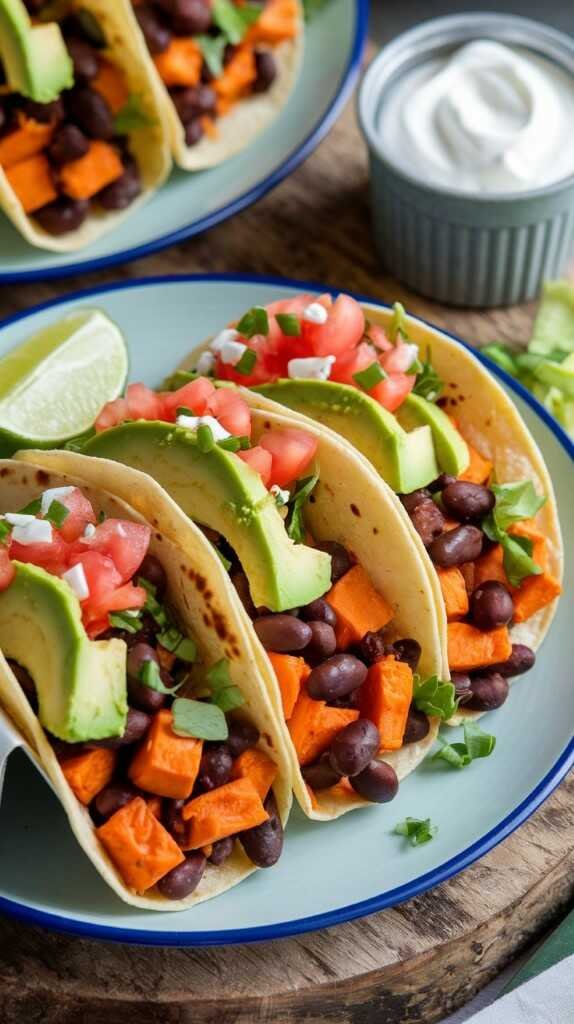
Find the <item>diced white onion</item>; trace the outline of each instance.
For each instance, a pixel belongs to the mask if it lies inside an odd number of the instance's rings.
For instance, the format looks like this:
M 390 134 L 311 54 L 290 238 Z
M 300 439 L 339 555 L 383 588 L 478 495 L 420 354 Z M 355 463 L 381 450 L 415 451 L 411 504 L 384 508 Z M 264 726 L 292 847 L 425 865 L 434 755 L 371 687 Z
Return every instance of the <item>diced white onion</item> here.
M 224 440 L 232 435 L 213 417 L 209 416 L 194 417 L 183 414 L 177 417 L 175 425 L 195 431 L 202 425 L 208 426 L 211 430 L 215 441 Z
M 326 380 L 330 377 L 331 370 L 336 358 L 335 356 L 330 355 L 325 357 L 317 357 L 295 358 L 288 361 L 288 377 L 292 379 L 303 379 Z
M 62 487 L 50 488 L 43 492 L 41 499 L 41 514 L 46 515 L 53 501 L 57 501 L 62 502 L 63 499 L 71 494 L 76 488 L 72 486 L 64 486 Z
M 88 523 L 85 527 L 82 535 L 83 539 L 89 540 L 95 536 L 96 532 L 96 528 L 94 524 Z
M 220 349 L 220 358 L 224 364 L 235 366 L 240 360 L 247 349 L 247 346 L 241 342 L 231 340 L 225 342 Z
M 273 484 L 270 489 L 270 493 L 283 504 L 287 504 L 289 500 L 290 496 L 289 490 L 284 489 L 280 488 L 278 484 Z
M 215 356 L 212 351 L 206 350 L 201 353 L 196 365 L 195 370 L 199 375 L 209 375 L 213 370 L 215 363 Z
M 240 337 L 238 331 L 233 328 L 225 328 L 214 337 L 210 343 L 210 348 L 213 353 L 219 353 L 226 342 L 235 341 Z
M 321 325 L 327 322 L 328 316 L 328 311 L 320 302 L 313 302 L 304 309 L 302 316 L 303 321 Z
M 12 539 L 17 542 L 25 546 L 40 543 L 51 543 L 52 539 L 52 525 L 46 520 L 38 519 L 32 516 L 21 516 L 17 518 L 31 520 L 26 523 L 21 523 L 15 524 L 12 533 Z
M 90 592 L 83 565 L 78 563 L 62 574 L 62 579 L 68 584 L 75 595 L 81 601 L 85 600 L 89 597 Z

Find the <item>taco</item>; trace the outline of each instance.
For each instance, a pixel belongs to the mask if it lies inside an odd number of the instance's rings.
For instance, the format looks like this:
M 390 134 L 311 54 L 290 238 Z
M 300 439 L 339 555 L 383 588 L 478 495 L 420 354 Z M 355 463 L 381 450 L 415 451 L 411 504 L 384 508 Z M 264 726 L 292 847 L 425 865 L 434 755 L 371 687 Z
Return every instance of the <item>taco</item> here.
M 150 69 L 146 49 L 139 35 L 128 30 L 131 13 L 129 0 L 65 0 L 57 5 L 47 0 L 30 1 L 31 19 L 21 0 L 1 0 L 0 56 L 7 80 L 0 103 L 0 205 L 22 236 L 32 245 L 57 252 L 80 250 L 111 230 L 144 203 L 165 180 L 171 164 L 161 92 Z
M 226 0 L 134 0 L 132 28 L 145 41 L 158 85 L 163 93 L 173 156 L 180 167 L 191 171 L 215 166 L 242 150 L 276 118 L 285 105 L 294 86 L 302 60 L 304 40 L 302 5 L 299 0 L 270 0 L 258 5 Z
M 128 498 L 123 468 L 112 471 L 104 460 L 112 459 L 148 473 L 155 479 L 129 500 L 147 517 L 163 485 L 184 513 L 202 526 L 221 554 L 243 605 L 242 612 L 259 673 L 290 746 L 295 794 L 304 811 L 312 818 L 327 820 L 369 802 L 385 802 L 395 795 L 399 781 L 420 763 L 436 737 L 440 714 L 452 708 L 452 686 L 441 687 L 442 709 L 426 697 L 437 690 L 441 663 L 439 615 L 420 555 L 396 498 L 367 463 L 363 464 L 341 440 L 311 422 L 302 431 L 282 415 L 256 412 L 231 388 L 215 389 L 210 381 L 201 377 L 174 393 L 158 394 L 138 383 L 128 386 L 126 398 L 106 405 L 96 422 L 96 435 L 81 444 L 117 495 Z M 74 456 L 65 452 L 44 452 L 29 456 L 54 471 L 69 472 Z M 170 536 L 171 525 L 164 515 L 161 528 Z M 185 549 L 186 537 L 181 530 L 177 540 Z M 424 698 L 419 701 L 418 688 L 425 682 Z
M 0 471 L 0 704 L 37 758 L 63 806 L 79 844 L 107 884 L 130 906 L 160 911 L 186 908 L 223 892 L 260 867 L 271 867 L 280 856 L 291 797 L 291 761 L 270 700 L 253 667 L 251 646 L 227 574 L 201 533 L 158 491 L 147 520 L 107 488 L 118 468 L 109 473 L 95 461 L 68 455 L 65 474 L 43 469 L 28 456 L 27 462 L 2 461 Z M 131 496 L 149 492 L 147 478 L 122 468 L 122 482 Z M 185 549 L 176 543 L 179 531 L 185 531 Z
M 476 357 L 450 337 L 412 317 L 397 303 L 393 310 L 359 303 L 348 295 L 318 297 L 308 294 L 267 306 L 266 314 L 259 313 L 258 332 L 249 330 L 253 311 L 199 350 L 184 365 L 210 370 L 216 379 L 254 388 L 250 402 L 264 411 L 286 406 L 304 429 L 308 416 L 347 439 L 400 496 L 404 513 L 411 521 L 439 607 L 446 611 L 443 676 L 454 680 L 460 707 L 450 722 L 502 706 L 508 695 L 510 681 L 533 666 L 536 652 L 550 625 L 561 589 L 563 562 L 561 534 L 551 480 L 540 451 L 509 397 Z M 250 373 L 242 374 L 241 357 Z M 173 386 L 186 378 L 178 375 Z

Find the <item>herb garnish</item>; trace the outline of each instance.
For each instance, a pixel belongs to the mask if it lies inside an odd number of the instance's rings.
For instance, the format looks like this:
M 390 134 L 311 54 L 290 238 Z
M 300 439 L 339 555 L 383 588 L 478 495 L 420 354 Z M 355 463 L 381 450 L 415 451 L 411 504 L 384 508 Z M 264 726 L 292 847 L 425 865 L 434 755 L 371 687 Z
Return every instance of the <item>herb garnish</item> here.
M 290 511 L 287 529 L 288 536 L 297 543 L 303 542 L 305 535 L 305 530 L 303 518 L 303 511 L 304 505 L 315 487 L 319 479 L 319 475 L 315 474 L 302 480 L 299 486 L 292 496 L 289 502 Z
M 176 735 L 214 741 L 227 739 L 229 734 L 225 715 L 221 709 L 214 704 L 187 698 L 176 698 L 172 706 L 172 728 Z
M 443 760 L 453 767 L 460 769 L 466 767 L 475 759 L 487 757 L 492 753 L 496 744 L 496 737 L 485 732 L 475 723 L 467 720 L 464 724 L 464 741 L 450 744 L 440 737 L 438 738 L 441 748 L 433 755 L 432 760 Z
M 451 718 L 458 708 L 458 701 L 456 700 L 454 683 L 441 681 L 436 674 L 424 680 L 415 674 L 414 681 L 413 701 L 417 709 L 430 716 L 440 717 L 443 721 Z
M 212 15 L 214 23 L 225 35 L 229 43 L 236 45 L 241 42 L 249 27 L 258 20 L 262 12 L 262 6 L 250 3 L 246 3 L 239 7 L 229 0 L 213 0 L 212 7 Z
M 495 507 L 482 522 L 482 528 L 489 539 L 500 544 L 503 550 L 503 565 L 506 576 L 512 586 L 518 586 L 528 576 L 541 574 L 542 570 L 532 558 L 533 543 L 529 538 L 509 534 L 508 530 L 514 523 L 533 517 L 546 502 L 546 496 L 537 496 L 531 480 L 498 485 L 492 484 L 491 489 L 495 495 L 496 501 Z
M 408 339 L 408 333 L 406 321 L 406 313 L 402 304 L 396 301 L 393 305 L 393 314 L 388 331 L 389 340 L 394 344 L 397 340 L 399 335 L 404 339 Z
M 213 37 L 206 35 L 197 35 L 193 38 L 200 49 L 205 62 L 209 71 L 214 78 L 220 77 L 223 72 L 223 56 L 227 43 L 227 38 L 224 34 Z
M 161 678 L 161 671 L 159 666 L 154 660 L 148 660 L 143 662 L 139 674 L 139 680 L 143 685 L 152 690 L 165 695 L 173 695 L 184 683 L 185 679 L 175 685 L 168 687 L 164 684 Z
M 61 528 L 71 511 L 63 504 L 56 500 L 52 500 L 47 512 L 44 517 L 47 520 L 56 528 Z
M 207 672 L 205 680 L 210 689 L 213 703 L 224 713 L 241 706 L 245 703 L 243 696 L 240 690 L 233 682 L 230 675 L 229 665 L 226 659 L 221 659 Z
M 125 611 L 109 613 L 109 621 L 111 626 L 117 629 L 123 630 L 131 634 L 135 634 L 140 631 L 142 624 L 141 612 L 139 610 L 136 615 Z
M 412 846 L 419 846 L 433 839 L 436 835 L 438 831 L 438 826 L 432 824 L 430 817 L 425 820 L 408 817 L 403 821 L 398 823 L 393 830 L 394 834 L 405 836 Z
M 131 94 L 126 102 L 116 115 L 114 119 L 114 130 L 116 134 L 121 135 L 128 134 L 154 124 L 154 121 L 149 116 L 143 108 L 141 98 L 134 94 Z
M 444 387 L 444 383 L 432 365 L 430 358 L 430 347 L 427 351 L 427 359 L 422 362 L 421 368 L 417 373 L 417 379 L 412 392 L 429 401 L 434 402 L 440 395 Z
M 0 543 L 5 543 L 11 535 L 12 529 L 11 525 L 4 520 L 0 520 Z

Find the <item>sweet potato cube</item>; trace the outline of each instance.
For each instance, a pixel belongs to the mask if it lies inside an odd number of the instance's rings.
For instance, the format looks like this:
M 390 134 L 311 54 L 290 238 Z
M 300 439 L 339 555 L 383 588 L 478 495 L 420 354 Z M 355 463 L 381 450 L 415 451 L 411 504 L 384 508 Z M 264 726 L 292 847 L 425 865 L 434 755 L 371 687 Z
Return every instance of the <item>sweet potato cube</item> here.
M 289 730 L 301 767 L 312 763 L 328 748 L 335 737 L 345 726 L 358 719 L 359 715 L 358 710 L 329 707 L 324 701 L 312 700 L 303 688 L 288 725 Z
M 280 689 L 285 720 L 289 721 L 300 692 L 302 683 L 305 682 L 311 670 L 303 658 L 269 651 L 268 656 L 274 670 Z
M 148 732 L 131 763 L 128 772 L 130 778 L 139 788 L 155 795 L 175 799 L 185 799 L 190 796 L 198 773 L 202 752 L 202 741 L 191 737 L 181 737 L 172 732 L 172 711 L 164 709 L 157 713 Z
M 90 141 L 90 147 L 85 155 L 64 165 L 60 172 L 60 181 L 62 189 L 69 197 L 79 200 L 91 198 L 122 175 L 124 170 L 122 162 L 115 148 L 106 142 L 99 140 Z
M 143 893 L 150 888 L 166 874 L 185 859 L 184 854 L 170 834 L 156 818 L 142 797 L 136 797 L 110 817 L 103 825 L 96 829 L 96 835 L 117 867 L 126 884 L 138 893 Z
M 237 48 L 231 59 L 227 64 L 222 75 L 212 83 L 217 96 L 217 113 L 223 116 L 240 99 L 248 92 L 251 85 L 257 78 L 257 72 L 253 50 L 250 46 L 242 45 Z
M 467 441 L 466 442 L 470 457 L 469 467 L 460 475 L 458 479 L 484 485 L 490 478 L 493 468 L 493 463 L 488 459 L 482 455 Z
M 41 123 L 21 115 L 18 128 L 4 136 L 0 140 L 0 165 L 4 168 L 8 168 L 31 157 L 46 148 L 50 141 L 54 130 L 54 125 L 49 123 Z
M 6 170 L 6 178 L 26 213 L 32 213 L 56 199 L 57 193 L 48 159 L 42 152 L 13 165 Z
M 504 586 L 509 587 L 509 583 L 503 567 L 503 548 L 498 544 L 476 560 L 475 565 L 474 589 L 488 580 L 494 580 L 503 584 Z
M 378 729 L 381 737 L 381 750 L 395 750 L 402 746 L 408 715 L 413 693 L 413 672 L 405 662 L 397 661 L 393 655 L 387 655 L 371 666 L 360 692 L 361 696 L 360 707 L 361 717 L 370 719 Z
M 148 807 L 151 812 L 157 819 L 161 821 L 162 815 L 163 802 L 161 797 L 155 796 L 151 796 L 146 798 L 146 803 Z
M 257 789 L 249 778 L 239 778 L 191 800 L 182 809 L 182 818 L 189 823 L 188 839 L 184 846 L 185 849 L 197 849 L 261 824 L 269 818 Z
M 200 82 L 203 57 L 200 49 L 193 37 L 173 37 L 167 49 L 153 58 L 157 70 L 164 84 L 169 87 L 176 86 L 194 86 Z
M 108 61 L 101 59 L 98 73 L 91 83 L 91 87 L 103 97 L 114 115 L 118 113 L 127 103 L 129 96 L 129 90 L 123 73 L 120 68 Z
M 454 566 L 449 568 L 437 568 L 437 572 L 444 602 L 448 621 L 452 621 L 463 617 L 468 613 L 469 603 L 464 576 L 458 567 Z
M 541 574 L 527 577 L 513 593 L 514 611 L 514 622 L 519 623 L 527 620 L 538 611 L 556 599 L 561 594 L 561 586 L 558 580 L 547 571 Z
M 262 751 L 256 748 L 252 748 L 243 752 L 234 762 L 231 777 L 232 779 L 247 778 L 252 782 L 262 801 L 265 800 L 278 772 L 277 765 Z
M 65 778 L 77 799 L 83 804 L 87 806 L 98 793 L 111 781 L 116 767 L 117 755 L 115 751 L 102 748 L 97 748 L 66 758 L 60 765 Z
M 469 671 L 486 667 L 490 665 L 505 661 L 511 656 L 512 648 L 508 628 L 504 626 L 488 631 L 482 631 L 469 624 L 461 622 L 452 622 L 447 625 L 448 641 L 448 658 L 451 671 Z
M 250 29 L 247 38 L 248 42 L 255 44 L 277 45 L 283 41 L 294 38 L 298 30 L 299 14 L 296 0 L 270 0 L 264 7 L 261 15 Z
M 376 631 L 384 627 L 393 617 L 393 609 L 374 587 L 365 569 L 357 563 L 336 582 L 326 596 L 327 601 L 337 614 L 337 630 L 341 632 L 341 639 L 350 643 L 358 643 L 368 631 Z

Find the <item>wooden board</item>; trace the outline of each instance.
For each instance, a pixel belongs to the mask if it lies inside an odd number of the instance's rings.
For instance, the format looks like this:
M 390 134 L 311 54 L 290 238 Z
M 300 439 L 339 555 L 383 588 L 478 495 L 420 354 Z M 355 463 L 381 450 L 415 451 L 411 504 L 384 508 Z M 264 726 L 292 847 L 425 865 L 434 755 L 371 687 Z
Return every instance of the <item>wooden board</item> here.
M 3 1024 L 120 1024 L 137 1019 L 138 1024 L 253 1024 L 260 1021 L 269 1024 L 368 1024 L 432 1023 L 467 1000 L 561 912 L 574 893 L 574 775 L 523 827 L 480 862 L 438 888 L 395 909 L 338 928 L 297 938 L 252 946 L 202 950 L 158 950 L 102 944 L 49 934 L 6 920 L 0 921 L 0 1019 Z M 350 107 L 328 138 L 302 168 L 256 206 L 206 235 L 128 267 L 63 283 L 5 289 L 0 295 L 0 316 L 75 288 L 123 278 L 162 273 L 228 271 L 308 278 L 384 300 L 401 299 L 409 309 L 475 343 L 501 338 L 524 341 L 530 330 L 532 308 L 470 313 L 438 306 L 409 294 L 379 267 L 370 238 L 366 154 Z

